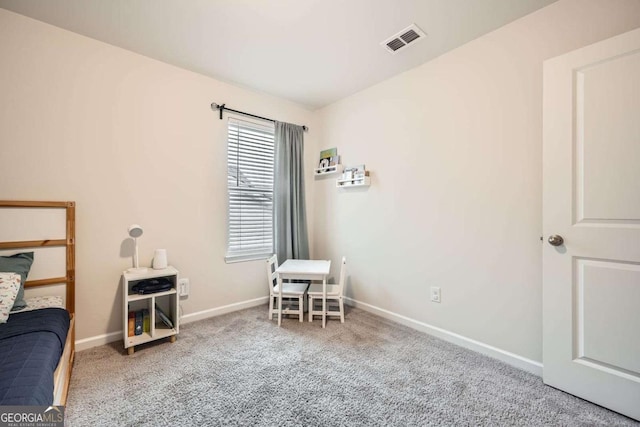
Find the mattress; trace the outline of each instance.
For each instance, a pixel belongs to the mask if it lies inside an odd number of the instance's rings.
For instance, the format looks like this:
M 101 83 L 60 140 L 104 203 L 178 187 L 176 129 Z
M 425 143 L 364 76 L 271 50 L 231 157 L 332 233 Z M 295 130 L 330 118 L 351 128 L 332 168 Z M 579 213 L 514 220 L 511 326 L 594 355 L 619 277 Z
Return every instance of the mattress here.
M 0 325 L 0 400 L 0 405 L 51 405 L 53 401 L 54 379 L 54 372 L 63 351 L 70 320 L 69 313 L 63 308 L 45 308 L 44 309 L 14 313 L 10 315 L 7 323 Z

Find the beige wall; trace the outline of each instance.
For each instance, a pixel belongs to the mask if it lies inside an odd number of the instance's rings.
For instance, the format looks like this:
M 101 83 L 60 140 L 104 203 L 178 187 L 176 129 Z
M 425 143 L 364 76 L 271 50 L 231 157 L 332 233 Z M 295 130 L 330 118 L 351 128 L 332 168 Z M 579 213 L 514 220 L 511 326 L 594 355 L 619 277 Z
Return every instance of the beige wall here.
M 640 0 L 571 0 L 555 3 L 410 71 L 340 101 L 320 111 L 323 146 L 337 146 L 345 164 L 366 164 L 372 174 L 372 186 L 367 190 L 336 190 L 333 180 L 315 182 L 317 217 L 315 228 L 317 254 L 337 260 L 342 254 L 349 258 L 351 280 L 347 292 L 354 299 L 536 361 L 542 358 L 541 253 L 541 196 L 542 62 L 546 59 L 640 26 Z M 442 304 L 429 302 L 429 286 L 441 286 Z
M 308 206 L 313 255 L 338 261 L 345 254 L 350 261 L 349 297 L 537 361 L 541 360 L 541 124 L 542 60 L 640 26 L 640 0 L 562 0 L 437 59 L 314 113 L 282 100 L 245 90 L 59 29 L 0 9 L 0 144 L 3 162 L 0 172 L 0 198 L 74 200 L 78 203 L 77 306 L 79 339 L 121 330 L 119 274 L 131 261 L 119 255 L 129 224 L 139 222 L 146 230 L 140 242 L 141 262 L 149 265 L 154 248 L 168 248 L 169 261 L 191 280 L 191 297 L 182 303 L 185 315 L 265 296 L 262 262 L 224 264 L 226 236 L 225 125 L 208 107 L 212 101 L 312 127 L 306 138 Z M 372 172 L 372 186 L 367 190 L 336 190 L 334 179 L 312 179 L 318 149 L 337 146 L 345 164 L 365 163 Z M 429 286 L 442 287 L 442 304 L 429 303 Z
M 3 163 L 0 173 L 0 199 L 73 200 L 77 201 L 77 338 L 81 339 L 121 330 L 121 295 L 119 281 L 121 271 L 131 266 L 131 258 L 121 258 L 120 249 L 130 223 L 140 223 L 146 232 L 139 242 L 141 263 L 149 266 L 154 248 L 167 248 L 170 262 L 191 280 L 191 297 L 182 303 L 184 315 L 266 296 L 264 262 L 225 264 L 226 230 L 226 120 L 221 122 L 209 106 L 213 101 L 285 121 L 308 125 L 312 130 L 305 135 L 310 172 L 317 157 L 314 139 L 317 129 L 312 113 L 292 103 L 239 88 L 0 9 L 0 144 Z M 314 182 L 310 173 L 307 185 L 311 194 Z M 313 197 L 309 197 L 311 222 L 313 218 Z

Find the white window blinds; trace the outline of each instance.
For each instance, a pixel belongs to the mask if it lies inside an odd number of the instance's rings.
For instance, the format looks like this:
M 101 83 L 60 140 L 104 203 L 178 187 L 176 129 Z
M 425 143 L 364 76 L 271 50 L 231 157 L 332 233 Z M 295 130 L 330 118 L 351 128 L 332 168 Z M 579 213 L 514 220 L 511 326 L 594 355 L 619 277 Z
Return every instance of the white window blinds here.
M 273 221 L 272 216 L 273 206 L 274 154 L 274 125 L 264 125 L 229 117 L 228 122 L 228 246 L 226 260 L 231 261 L 260 258 L 273 254 Z

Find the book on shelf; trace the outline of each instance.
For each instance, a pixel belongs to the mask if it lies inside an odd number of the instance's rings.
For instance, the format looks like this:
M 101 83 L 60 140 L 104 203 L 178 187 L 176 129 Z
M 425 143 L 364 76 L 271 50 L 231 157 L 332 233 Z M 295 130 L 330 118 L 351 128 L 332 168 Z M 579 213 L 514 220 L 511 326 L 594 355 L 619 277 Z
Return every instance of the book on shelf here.
M 334 156 L 337 156 L 337 148 L 333 147 L 335 148 L 326 149 L 321 151 L 320 156 L 321 160 L 323 158 L 330 158 Z
M 369 176 L 369 171 L 367 171 L 364 164 L 360 165 L 351 167 L 346 167 L 342 175 L 342 181 L 344 185 L 354 184 L 358 181 L 364 181 L 364 177 Z
M 339 161 L 339 157 L 337 154 L 337 148 L 332 148 L 330 149 L 322 150 L 320 154 L 320 160 L 318 165 L 318 169 L 326 169 L 330 167 L 334 167 Z
M 167 327 L 172 328 L 174 327 L 173 323 L 169 317 L 163 312 L 157 304 L 156 304 L 155 308 L 156 312 L 156 315 Z
M 143 318 L 142 311 L 140 310 L 135 312 L 135 335 L 141 335 L 143 332 Z
M 129 311 L 128 316 L 128 336 L 130 337 L 134 336 L 135 330 L 135 311 Z
M 354 174 L 354 179 L 357 180 L 362 180 L 366 177 L 364 176 L 369 176 L 369 171 L 364 171 L 356 170 Z
M 148 309 L 144 309 L 142 310 L 143 322 L 143 332 L 149 333 L 150 331 L 150 314 Z
M 139 310 L 132 310 L 128 312 L 128 336 L 130 337 L 143 334 L 141 333 L 150 333 L 150 314 L 148 309 L 143 309 Z

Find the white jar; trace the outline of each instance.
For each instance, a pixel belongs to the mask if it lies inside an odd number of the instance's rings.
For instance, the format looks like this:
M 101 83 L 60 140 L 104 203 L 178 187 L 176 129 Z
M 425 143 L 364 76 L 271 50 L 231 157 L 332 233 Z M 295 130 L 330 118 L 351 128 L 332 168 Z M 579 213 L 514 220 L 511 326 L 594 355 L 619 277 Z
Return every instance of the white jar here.
M 167 268 L 168 264 L 167 257 L 167 253 L 166 249 L 156 249 L 154 254 L 153 263 L 153 269 L 163 269 Z

